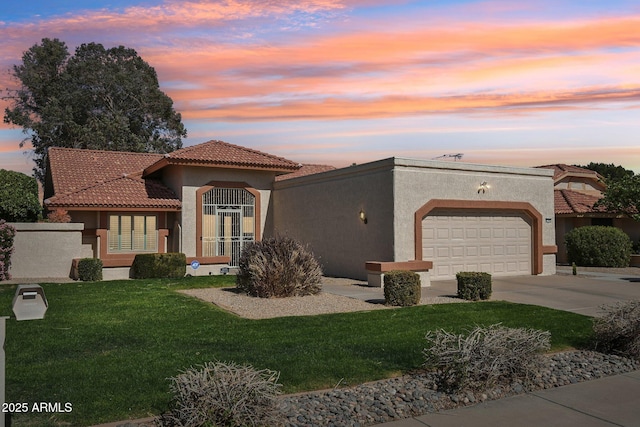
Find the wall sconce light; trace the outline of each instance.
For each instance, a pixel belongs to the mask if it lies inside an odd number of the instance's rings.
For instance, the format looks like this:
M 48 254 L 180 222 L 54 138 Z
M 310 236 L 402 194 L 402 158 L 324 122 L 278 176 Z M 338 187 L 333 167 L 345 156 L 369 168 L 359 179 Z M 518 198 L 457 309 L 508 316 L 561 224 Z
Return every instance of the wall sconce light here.
M 478 189 L 478 194 L 482 193 L 484 194 L 490 187 L 486 181 L 482 181 Z
M 365 224 L 369 223 L 365 212 L 361 209 L 359 213 L 359 217 L 361 221 Z

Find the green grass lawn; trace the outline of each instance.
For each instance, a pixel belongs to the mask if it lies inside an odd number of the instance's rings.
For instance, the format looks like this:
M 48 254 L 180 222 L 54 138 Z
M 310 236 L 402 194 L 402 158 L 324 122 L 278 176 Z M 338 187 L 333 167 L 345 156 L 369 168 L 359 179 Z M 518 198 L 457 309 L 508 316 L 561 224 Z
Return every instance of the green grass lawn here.
M 175 280 L 147 280 L 57 284 L 42 284 L 50 305 L 44 320 L 16 322 L 14 318 L 7 321 L 6 355 L 6 402 L 53 402 L 72 403 L 71 413 L 32 413 L 13 416 L 14 425 L 67 425 L 82 426 L 160 414 L 167 408 L 169 379 L 185 368 L 213 360 L 230 361 L 281 371 L 280 381 L 286 393 L 351 385 L 401 374 L 419 368 L 425 332 L 439 328 L 460 331 L 473 326 L 499 323 L 511 327 L 528 327 L 551 331 L 553 350 L 585 346 L 591 337 L 591 318 L 580 315 L 534 306 L 500 302 L 434 305 L 365 312 L 257 320 L 242 319 L 205 302 L 177 293 L 176 289 L 233 285 L 233 277 L 216 276 Z M 0 290 L 0 314 L 9 315 L 15 286 L 2 286 Z

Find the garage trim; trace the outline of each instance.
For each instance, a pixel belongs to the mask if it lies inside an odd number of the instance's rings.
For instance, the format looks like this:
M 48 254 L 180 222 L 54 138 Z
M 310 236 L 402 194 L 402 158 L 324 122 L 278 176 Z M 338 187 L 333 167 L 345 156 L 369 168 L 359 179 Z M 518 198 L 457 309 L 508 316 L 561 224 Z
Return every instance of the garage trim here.
M 448 209 L 471 210 L 504 210 L 522 213 L 529 217 L 532 223 L 532 241 L 533 245 L 532 252 L 532 274 L 541 274 L 543 270 L 542 218 L 542 215 L 528 202 L 481 201 L 462 200 L 432 199 L 421 207 L 415 212 L 414 228 L 415 260 L 423 260 L 422 245 L 422 221 L 432 210 L 443 208 Z

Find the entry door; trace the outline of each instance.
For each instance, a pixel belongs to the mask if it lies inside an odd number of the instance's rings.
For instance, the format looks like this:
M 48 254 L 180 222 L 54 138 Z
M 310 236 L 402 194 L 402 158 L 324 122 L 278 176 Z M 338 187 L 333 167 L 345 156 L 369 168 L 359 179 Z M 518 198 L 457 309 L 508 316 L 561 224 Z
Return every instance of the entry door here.
M 234 266 L 238 265 L 240 256 L 243 232 L 242 227 L 242 209 L 218 209 L 217 216 L 217 220 L 218 227 L 216 231 L 216 235 L 217 255 L 222 256 L 228 256 L 231 258 L 230 265 Z

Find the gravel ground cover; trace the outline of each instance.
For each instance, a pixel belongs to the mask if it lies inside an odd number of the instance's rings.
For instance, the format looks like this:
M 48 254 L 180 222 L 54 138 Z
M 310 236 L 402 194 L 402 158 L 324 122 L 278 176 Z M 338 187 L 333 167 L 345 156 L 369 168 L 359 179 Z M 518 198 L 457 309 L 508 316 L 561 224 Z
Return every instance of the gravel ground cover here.
M 416 374 L 364 384 L 351 388 L 286 396 L 282 397 L 282 406 L 287 418 L 287 427 L 312 427 L 329 426 L 360 427 L 476 404 L 484 401 L 498 399 L 526 392 L 562 386 L 607 376 L 621 374 L 640 369 L 640 363 L 630 359 L 588 351 L 572 351 L 550 355 L 546 366 L 529 385 L 518 382 L 508 383 L 479 392 L 463 392 L 450 394 L 437 391 L 432 375 L 426 373 Z

